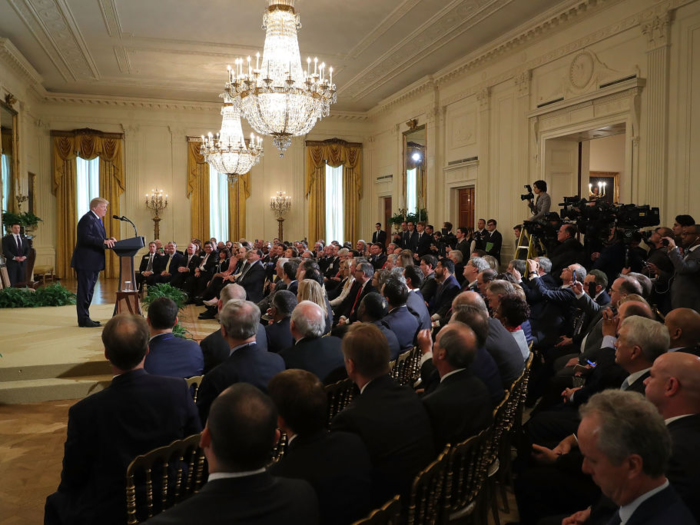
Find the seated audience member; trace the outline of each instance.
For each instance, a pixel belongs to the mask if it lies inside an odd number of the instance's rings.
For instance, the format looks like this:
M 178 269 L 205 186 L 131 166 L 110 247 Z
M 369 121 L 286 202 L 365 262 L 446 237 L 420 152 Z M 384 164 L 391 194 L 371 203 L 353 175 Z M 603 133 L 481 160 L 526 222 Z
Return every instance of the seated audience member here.
M 331 372 L 343 367 L 344 363 L 340 339 L 333 336 L 323 337 L 326 324 L 325 316 L 319 305 L 311 301 L 301 301 L 294 309 L 291 316 L 290 329 L 295 344 L 279 353 L 284 360 L 287 369 L 295 368 L 309 371 L 313 373 L 323 382 Z
M 331 431 L 342 431 L 358 434 L 368 449 L 373 466 L 372 479 L 372 507 L 379 506 L 397 494 L 406 494 L 415 476 L 434 459 L 435 453 L 429 416 L 419 398 L 412 389 L 398 384 L 389 376 L 389 349 L 377 326 L 362 324 L 351 325 L 341 344 L 348 376 L 359 387 L 360 393 L 349 406 L 335 417 L 331 427 Z
M 497 278 L 498 274 L 497 272 L 489 267 L 485 270 L 481 272 L 477 275 L 477 292 L 483 296 L 485 296 L 487 288 L 489 283 Z M 479 257 L 484 261 L 483 257 Z
M 478 291 L 477 281 L 479 273 L 490 268 L 487 262 L 483 258 L 477 257 L 471 257 L 464 267 L 463 275 L 465 279 L 461 291 Z
M 283 281 L 286 285 L 286 289 L 295 294 L 296 296 L 298 289 L 298 281 L 296 277 L 297 272 L 299 267 L 299 260 L 293 259 L 295 260 L 288 259 L 286 263 L 283 266 L 283 270 L 284 274 Z
M 222 334 L 222 330 L 220 329 L 205 337 L 200 343 L 200 347 L 203 355 L 204 363 L 203 373 L 206 374 L 219 364 L 228 359 L 231 353 L 231 348 Z M 218 314 L 231 299 L 246 300 L 246 291 L 239 285 L 235 284 L 231 284 L 222 289 L 217 305 Z M 256 341 L 258 348 L 263 351 L 268 351 L 267 338 L 264 325 L 257 325 Z
M 464 264 L 461 251 L 457 250 L 452 250 L 446 257 L 453 262 L 455 269 L 454 276 L 461 288 L 464 283 L 464 278 L 463 274 L 464 270 Z
M 270 352 L 278 353 L 287 348 L 293 345 L 294 341 L 290 329 L 290 321 L 292 313 L 297 304 L 297 300 L 294 294 L 286 290 L 281 290 L 274 293 L 272 299 L 270 308 L 267 312 L 270 318 L 270 323 L 265 327 L 265 331 L 267 339 L 267 347 Z
M 374 273 L 374 267 L 369 263 L 354 259 L 352 267 L 352 271 L 355 278 L 355 282 L 344 302 L 339 306 L 337 311 L 339 315 L 338 324 L 342 326 L 357 321 L 357 310 L 363 297 L 370 293 L 378 291 L 372 285 L 372 280 Z
M 355 434 L 343 432 L 328 432 L 326 428 L 328 401 L 322 384 L 314 374 L 301 370 L 288 370 L 273 377 L 268 387 L 269 394 L 277 407 L 279 428 L 287 434 L 289 444 L 283 457 L 269 468 L 270 475 L 286 478 L 302 479 L 310 483 L 316 492 L 319 502 L 320 525 L 348 525 L 367 515 L 370 510 L 371 471 L 372 467 L 368 451 L 360 438 Z
M 176 273 L 183 255 L 177 251 L 177 244 L 169 241 L 165 247 L 165 253 L 162 258 L 161 262 L 162 270 L 156 275 L 151 276 L 151 282 L 147 281 L 148 285 L 163 283 L 169 283 L 173 278 Z
M 371 245 L 370 250 L 370 256 L 368 260 L 369 263 L 372 264 L 376 271 L 382 269 L 386 261 L 387 257 L 384 253 L 383 244 L 376 243 Z
M 489 391 L 482 381 L 471 372 L 471 366 L 475 359 L 477 351 L 477 337 L 470 328 L 460 323 L 454 323 L 445 327 L 438 333 L 432 354 L 432 362 L 440 377 L 439 383 L 435 382 L 426 391 L 422 400 L 431 419 L 436 452 L 443 450 L 446 444 L 457 444 L 480 432 L 491 424 L 493 407 L 491 403 Z
M 529 308 L 527 302 L 514 292 L 513 294 L 506 294 L 499 297 L 498 304 L 494 317 L 501 322 L 506 330 L 512 334 L 519 347 L 525 362 L 530 356 L 530 351 L 525 333 L 522 328 L 522 324 L 527 321 L 529 313 Z
M 669 332 L 671 342 L 669 352 L 685 352 L 700 357 L 700 313 L 688 308 L 679 308 L 669 312 L 666 316 L 664 323 Z
M 102 335 L 106 358 L 110 361 L 114 377 L 110 386 L 79 401 L 70 408 L 61 479 L 57 492 L 47 497 L 44 522 L 49 525 L 60 524 L 99 524 L 127 523 L 125 473 L 128 465 L 138 455 L 201 431 L 201 426 L 190 392 L 183 380 L 149 375 L 143 368 L 145 357 L 148 351 L 149 330 L 145 318 L 120 313 L 105 325 Z
M 489 264 L 489 267 L 497 273 L 499 272 L 500 265 L 496 258 L 490 255 L 484 253 L 481 257 Z
M 382 288 L 382 293 L 387 301 L 389 310 L 382 323 L 389 328 L 397 336 L 402 352 L 413 348 L 415 337 L 419 329 L 419 320 L 407 309 L 406 302 L 409 294 L 407 286 L 397 277 L 389 277 L 385 282 Z
M 201 295 L 204 291 L 215 273 L 218 260 L 218 256 L 214 250 L 214 246 L 210 241 L 206 241 L 203 248 L 204 253 L 201 257 L 199 262 L 193 273 L 186 279 L 184 288 L 189 296 L 189 302 L 201 304 Z
M 156 242 L 149 242 L 149 252 L 143 256 L 139 268 L 139 272 L 136 276 L 137 289 L 141 291 L 144 283 L 149 281 L 149 286 L 153 282 L 150 278 L 159 273 L 162 260 L 165 257 L 158 253 Z
M 426 255 L 421 258 L 419 267 L 424 277 L 423 282 L 420 288 L 421 293 L 426 303 L 429 303 L 432 299 L 437 289 L 438 284 L 435 278 L 434 270 L 437 264 L 437 259 L 431 255 Z
M 581 422 L 578 429 L 578 445 L 584 457 L 583 472 L 590 474 L 605 496 L 613 501 L 618 508 L 617 513 L 608 523 L 622 523 L 690 525 L 696 523 L 692 515 L 664 474 L 671 452 L 671 437 L 662 417 L 654 406 L 648 401 L 635 394 L 611 390 L 595 395 L 581 410 Z
M 380 330 L 387 340 L 389 348 L 391 361 L 395 360 L 401 351 L 401 348 L 396 334 L 383 324 L 382 319 L 387 315 L 387 302 L 380 294 L 373 292 L 364 297 L 360 305 L 358 316 L 361 322 L 374 324 Z
M 437 264 L 435 272 L 438 288 L 429 307 L 432 320 L 439 320 L 444 318 L 451 307 L 452 300 L 460 293 L 460 286 L 454 275 L 455 268 L 453 262 L 448 259 L 441 259 Z
M 237 384 L 228 388 L 219 395 L 213 403 L 207 424 L 202 434 L 200 443 L 208 462 L 209 475 L 207 483 L 193 496 L 147 521 L 148 525 L 187 525 L 195 523 L 205 523 L 209 525 L 247 524 L 251 525 L 284 523 L 300 525 L 318 524 L 318 501 L 313 489 L 306 481 L 274 477 L 265 468 L 278 435 L 277 426 L 277 412 L 270 398 L 253 386 L 246 384 Z
M 153 301 L 149 306 L 147 320 L 150 329 L 149 352 L 145 360 L 144 368 L 149 374 L 173 377 L 186 378 L 202 374 L 204 363 L 201 348 L 195 341 L 178 337 L 173 334 L 173 329 L 178 323 L 178 306 L 173 300 L 166 297 L 162 297 Z
M 498 320 L 490 318 L 483 298 L 477 292 L 463 292 L 457 296 L 453 302 L 453 309 L 455 314 L 459 308 L 467 310 L 469 316 L 475 317 L 474 322 L 466 322 L 480 337 L 480 331 L 485 341 L 485 347 L 497 364 L 503 382 L 503 386 L 506 390 L 517 379 L 524 369 L 523 357 L 520 348 L 512 335 L 503 326 Z
M 333 313 L 323 288 L 318 281 L 314 280 L 314 276 L 320 277 L 320 272 L 313 270 L 305 273 L 304 277 L 300 280 L 297 295 L 297 302 L 308 301 L 315 303 L 321 308 L 325 321 L 322 335 L 331 331 L 333 320 Z
M 211 405 L 215 398 L 228 387 L 237 383 L 249 383 L 265 391 L 269 380 L 277 373 L 284 370 L 284 360 L 278 355 L 259 348 L 256 342 L 256 335 L 260 322 L 260 311 L 255 303 L 237 299 L 232 299 L 225 304 L 220 312 L 221 334 L 230 347 L 230 356 L 219 365 L 205 375 L 199 389 L 197 403 L 202 423 L 206 422 Z
M 201 262 L 200 256 L 197 253 L 198 249 L 198 245 L 194 243 L 190 243 L 185 254 L 180 259 L 175 272 L 170 280 L 170 284 L 178 288 L 184 288 L 188 278 L 194 275 L 195 271 Z
M 256 303 L 263 299 L 263 291 L 265 279 L 265 269 L 261 261 L 262 253 L 260 250 L 251 250 L 246 255 L 246 263 L 241 272 L 236 278 L 236 283 L 243 287 L 246 291 L 247 296 L 250 301 Z
M 403 276 L 409 291 L 407 302 L 407 307 L 412 314 L 416 316 L 419 322 L 419 329 L 431 329 L 431 317 L 423 296 L 420 291 L 420 287 L 422 283 L 423 275 L 419 267 L 413 266 L 409 266 L 403 269 Z
M 352 260 L 347 259 L 342 261 L 341 260 L 339 273 L 342 280 L 334 289 L 328 292 L 328 296 L 331 307 L 338 307 L 346 299 L 353 285 L 355 280 L 351 270 L 352 266 Z

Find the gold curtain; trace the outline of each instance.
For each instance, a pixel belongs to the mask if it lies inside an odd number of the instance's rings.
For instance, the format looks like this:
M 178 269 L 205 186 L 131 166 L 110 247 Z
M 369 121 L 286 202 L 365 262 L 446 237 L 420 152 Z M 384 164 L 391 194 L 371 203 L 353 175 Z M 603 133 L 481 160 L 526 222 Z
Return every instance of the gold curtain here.
M 209 239 L 210 226 L 209 215 L 210 211 L 209 198 L 209 166 L 200 152 L 201 140 L 197 139 L 188 139 L 188 165 L 187 188 L 187 196 L 190 200 L 191 216 L 191 237 L 199 239 L 203 241 Z
M 344 236 L 346 241 L 351 241 L 354 245 L 359 238 L 359 200 L 362 195 L 362 186 L 361 159 L 362 145 L 358 143 L 351 143 L 338 139 L 331 139 L 323 142 L 307 141 L 306 170 L 306 196 L 308 200 L 309 214 L 309 242 L 314 242 L 319 239 L 324 239 L 329 243 L 332 239 L 325 239 L 325 169 L 326 163 L 332 167 L 344 166 L 343 173 L 344 208 Z
M 119 238 L 120 222 L 110 217 L 114 215 L 120 215 L 120 196 L 125 190 L 125 179 L 122 155 L 122 136 L 115 134 L 105 134 L 92 130 L 78 130 L 74 132 L 58 132 L 54 134 L 53 175 L 53 192 L 57 199 L 57 225 L 58 237 L 56 259 L 56 272 L 59 277 L 67 277 L 70 273 L 70 262 L 76 242 L 77 212 L 76 196 L 77 186 L 77 156 L 89 160 L 100 157 L 100 196 L 110 202 L 109 218 L 103 221 L 107 236 Z M 107 252 L 106 260 L 105 277 L 111 278 L 119 276 L 119 258 L 112 252 Z
M 229 239 L 235 242 L 246 236 L 246 199 L 250 197 L 251 192 L 250 185 L 250 173 L 240 176 L 236 182 L 228 187 L 229 203 Z

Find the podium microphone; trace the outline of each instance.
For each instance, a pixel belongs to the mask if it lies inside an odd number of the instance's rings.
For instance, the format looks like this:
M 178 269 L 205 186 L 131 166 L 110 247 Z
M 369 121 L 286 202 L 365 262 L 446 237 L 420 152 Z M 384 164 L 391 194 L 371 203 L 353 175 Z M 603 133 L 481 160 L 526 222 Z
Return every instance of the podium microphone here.
M 135 225 L 131 220 L 124 216 L 113 215 L 112 217 L 117 220 L 128 222 L 131 224 L 134 229 L 135 235 L 135 237 L 138 237 L 138 234 L 137 229 Z

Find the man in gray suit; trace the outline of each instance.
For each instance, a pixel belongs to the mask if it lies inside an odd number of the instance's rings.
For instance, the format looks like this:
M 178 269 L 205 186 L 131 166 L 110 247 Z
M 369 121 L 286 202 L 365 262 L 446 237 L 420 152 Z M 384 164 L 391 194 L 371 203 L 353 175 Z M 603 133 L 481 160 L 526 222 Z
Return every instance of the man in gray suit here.
M 671 290 L 672 308 L 690 308 L 700 312 L 700 248 L 700 226 L 696 225 L 682 227 L 681 238 L 683 246 L 683 254 L 682 256 L 672 237 L 664 237 L 669 241 L 668 248 L 669 257 L 674 266 L 674 272 Z
M 551 205 L 551 198 L 547 192 L 547 183 L 541 179 L 533 183 L 533 191 L 537 197 L 533 204 L 532 199 L 528 200 L 528 206 L 532 211 L 533 214 L 530 220 L 544 219 L 546 214 L 549 213 Z

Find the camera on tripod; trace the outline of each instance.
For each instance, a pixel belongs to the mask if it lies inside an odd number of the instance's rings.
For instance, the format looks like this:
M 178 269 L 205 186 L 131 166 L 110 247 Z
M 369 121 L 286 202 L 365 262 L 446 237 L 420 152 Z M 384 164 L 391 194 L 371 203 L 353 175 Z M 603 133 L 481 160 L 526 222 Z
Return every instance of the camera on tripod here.
M 534 196 L 533 191 L 531 185 L 528 184 L 524 185 L 524 186 L 528 192 L 528 193 L 520 195 L 521 201 L 534 199 Z

